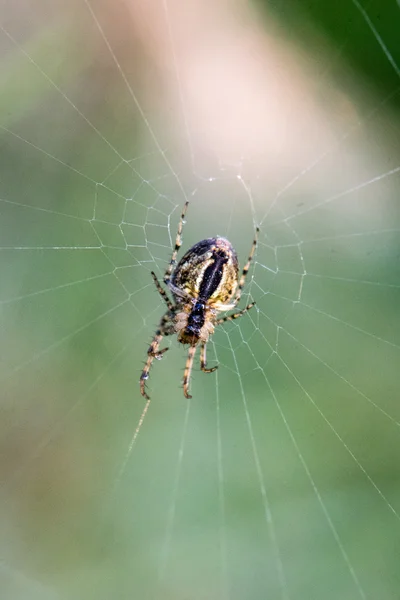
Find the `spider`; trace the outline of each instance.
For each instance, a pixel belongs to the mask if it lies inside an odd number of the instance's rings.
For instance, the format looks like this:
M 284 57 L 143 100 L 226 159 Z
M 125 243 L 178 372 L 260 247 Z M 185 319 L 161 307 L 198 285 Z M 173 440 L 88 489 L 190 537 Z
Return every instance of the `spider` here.
M 239 302 L 246 278 L 257 244 L 259 228 L 257 228 L 247 262 L 239 279 L 239 266 L 236 252 L 230 242 L 222 237 L 215 237 L 202 240 L 190 248 L 176 266 L 176 259 L 182 243 L 182 232 L 186 212 L 189 203 L 185 202 L 179 223 L 174 249 L 163 280 L 174 298 L 172 302 L 161 285 L 155 273 L 151 272 L 156 287 L 167 306 L 167 311 L 162 318 L 147 353 L 147 359 L 140 378 L 140 390 L 142 395 L 149 400 L 145 387 L 149 372 L 154 359 L 161 359 L 168 348 L 158 349 L 163 336 L 177 334 L 179 343 L 190 344 L 183 379 L 183 391 L 186 398 L 190 399 L 189 387 L 192 368 L 197 346 L 200 345 L 200 360 L 201 370 L 206 373 L 214 372 L 218 366 L 207 368 L 206 355 L 206 345 L 216 326 L 240 317 L 254 306 L 254 301 L 238 312 L 218 318 L 218 313 L 234 309 Z

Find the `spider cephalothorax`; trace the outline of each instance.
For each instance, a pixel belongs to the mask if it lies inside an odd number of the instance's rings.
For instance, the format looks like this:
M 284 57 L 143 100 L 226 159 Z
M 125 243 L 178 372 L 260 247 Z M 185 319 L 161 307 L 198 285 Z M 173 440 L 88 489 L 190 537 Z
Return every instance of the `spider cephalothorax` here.
M 164 277 L 164 282 L 170 290 L 175 301 L 171 301 L 153 271 L 152 275 L 157 288 L 167 305 L 168 309 L 164 316 L 149 348 L 147 361 L 140 378 L 140 386 L 142 395 L 148 398 L 145 388 L 145 383 L 154 358 L 160 359 L 167 348 L 159 350 L 159 345 L 163 336 L 177 334 L 179 342 L 190 346 L 183 379 L 184 396 L 191 398 L 188 391 L 192 366 L 197 346 L 201 346 L 200 364 L 202 372 L 212 372 L 218 367 L 206 368 L 206 345 L 216 326 L 226 321 L 235 319 L 254 306 L 253 302 L 237 313 L 218 319 L 218 313 L 233 309 L 239 301 L 251 260 L 256 249 L 258 228 L 254 239 L 249 257 L 239 281 L 238 276 L 239 269 L 237 255 L 229 240 L 221 237 L 208 238 L 199 242 L 189 249 L 175 267 L 177 254 L 181 244 L 181 235 L 188 202 L 186 202 L 179 223 L 175 246 L 172 257 Z

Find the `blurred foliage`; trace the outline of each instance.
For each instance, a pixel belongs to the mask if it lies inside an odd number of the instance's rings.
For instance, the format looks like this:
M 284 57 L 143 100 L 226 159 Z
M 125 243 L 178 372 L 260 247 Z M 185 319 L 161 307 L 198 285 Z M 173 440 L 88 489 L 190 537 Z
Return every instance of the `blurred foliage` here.
M 279 20 L 285 35 L 294 36 L 298 45 L 317 57 L 319 52 L 318 42 L 331 46 L 332 60 L 330 67 L 331 73 L 335 73 L 334 65 L 335 59 L 346 64 L 354 69 L 354 76 L 358 79 L 362 77 L 376 88 L 379 93 L 385 96 L 398 88 L 400 56 L 400 46 L 398 40 L 399 6 L 396 2 L 374 0 L 367 2 L 340 0 L 336 2 L 321 2 L 317 0 L 281 1 L 259 0 L 255 4 L 265 11 L 267 21 L 271 14 Z M 340 87 L 347 84 L 341 77 L 335 81 Z M 354 93 L 354 86 L 349 79 L 349 87 Z M 399 108 L 399 97 L 397 96 L 395 105 Z

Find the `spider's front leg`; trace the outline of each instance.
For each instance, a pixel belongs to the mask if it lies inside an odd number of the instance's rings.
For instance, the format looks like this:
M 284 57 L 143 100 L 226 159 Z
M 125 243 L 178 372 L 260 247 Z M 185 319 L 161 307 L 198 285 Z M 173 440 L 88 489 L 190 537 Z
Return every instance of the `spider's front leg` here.
M 157 330 L 147 352 L 147 360 L 144 367 L 140 377 L 140 390 L 142 395 L 148 400 L 150 399 L 145 389 L 146 382 L 149 377 L 149 372 L 154 359 L 158 360 L 162 358 L 163 354 L 170 348 L 167 347 L 159 350 L 159 346 L 162 339 L 164 335 L 168 335 L 169 331 L 166 327 L 166 325 L 169 320 L 169 314 L 167 313 L 163 318 L 160 324 L 160 326 Z
M 235 313 L 221 318 L 217 321 L 217 325 L 219 325 L 225 322 L 234 320 L 240 317 L 248 311 L 255 306 L 256 302 L 252 302 L 252 303 L 248 305 L 243 309 Z
M 201 345 L 200 360 L 201 370 L 206 373 L 211 373 L 215 371 L 218 367 L 218 365 L 215 366 L 210 368 L 207 368 L 206 352 L 206 342 L 203 342 Z
M 189 393 L 189 387 L 191 374 L 194 358 L 196 351 L 197 347 L 198 346 L 194 345 L 189 347 L 188 357 L 186 363 L 184 372 L 183 383 L 183 387 L 184 395 L 187 399 L 191 399 L 193 397 Z

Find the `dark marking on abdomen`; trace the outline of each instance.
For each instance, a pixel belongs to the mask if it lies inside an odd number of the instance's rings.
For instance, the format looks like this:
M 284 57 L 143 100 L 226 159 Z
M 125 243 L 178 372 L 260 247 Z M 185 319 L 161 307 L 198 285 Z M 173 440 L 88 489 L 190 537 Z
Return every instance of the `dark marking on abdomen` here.
M 195 336 L 199 338 L 201 329 L 205 322 L 205 310 L 207 302 L 219 287 L 222 280 L 224 270 L 224 266 L 228 261 L 229 257 L 223 249 L 218 248 L 213 250 L 212 257 L 212 261 L 204 271 L 199 287 L 199 291 L 197 300 L 189 314 L 187 324 L 185 331 L 186 334 Z
M 213 261 L 204 271 L 199 291 L 199 300 L 206 302 L 218 288 L 221 282 L 223 276 L 224 266 L 228 261 L 228 255 L 222 250 L 219 249 L 214 251 L 212 257 Z

